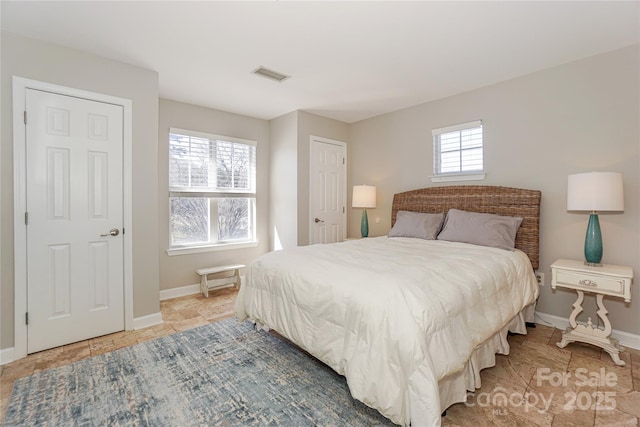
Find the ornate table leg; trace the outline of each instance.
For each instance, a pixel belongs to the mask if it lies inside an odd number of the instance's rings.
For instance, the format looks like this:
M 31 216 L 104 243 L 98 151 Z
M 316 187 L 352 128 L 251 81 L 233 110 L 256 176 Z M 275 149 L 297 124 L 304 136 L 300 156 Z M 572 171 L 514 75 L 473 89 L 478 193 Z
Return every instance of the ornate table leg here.
M 569 343 L 577 341 L 589 343 L 600 347 L 609 353 L 616 365 L 624 366 L 625 362 L 620 359 L 619 352 L 625 349 L 617 344 L 617 340 L 610 338 L 612 327 L 610 322 L 607 316 L 608 312 L 605 307 L 603 301 L 603 295 L 599 293 L 596 297 L 598 309 L 597 314 L 602 319 L 604 326 L 604 330 L 594 326 L 590 317 L 586 325 L 578 324 L 576 318 L 583 310 L 582 304 L 584 299 L 584 293 L 577 289 L 578 297 L 576 301 L 573 305 L 574 309 L 569 319 L 570 325 L 562 335 L 562 340 L 556 344 L 560 348 L 566 347 Z
M 576 341 L 570 337 L 571 332 L 576 329 L 577 325 L 576 318 L 583 310 L 582 304 L 584 299 L 584 294 L 581 290 L 577 290 L 578 298 L 573 304 L 574 309 L 571 314 L 569 320 L 570 326 L 563 333 L 562 340 L 556 344 L 559 348 L 564 348 L 571 342 Z
M 602 347 L 604 350 L 608 352 L 616 365 L 625 366 L 625 362 L 620 359 L 619 354 L 620 351 L 624 351 L 624 348 L 618 344 L 617 340 L 610 338 L 612 327 L 607 315 L 608 312 L 603 303 L 603 294 L 597 294 L 597 303 L 598 309 L 597 313 L 604 323 L 604 330 L 599 330 L 605 341 Z

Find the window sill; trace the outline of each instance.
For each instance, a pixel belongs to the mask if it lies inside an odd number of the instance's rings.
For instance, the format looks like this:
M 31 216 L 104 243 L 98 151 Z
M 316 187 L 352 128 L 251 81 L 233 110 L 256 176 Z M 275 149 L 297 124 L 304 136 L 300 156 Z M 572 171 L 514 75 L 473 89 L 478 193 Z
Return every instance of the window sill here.
M 209 252 L 219 251 L 240 249 L 244 248 L 257 247 L 259 242 L 257 241 L 248 241 L 246 242 L 230 243 L 218 244 L 202 246 L 197 246 L 167 249 L 166 251 L 168 256 L 174 256 L 191 254 Z
M 487 175 L 484 173 L 476 173 L 474 174 L 454 174 L 450 175 L 430 176 L 431 182 L 447 182 L 468 181 L 477 181 L 484 180 Z

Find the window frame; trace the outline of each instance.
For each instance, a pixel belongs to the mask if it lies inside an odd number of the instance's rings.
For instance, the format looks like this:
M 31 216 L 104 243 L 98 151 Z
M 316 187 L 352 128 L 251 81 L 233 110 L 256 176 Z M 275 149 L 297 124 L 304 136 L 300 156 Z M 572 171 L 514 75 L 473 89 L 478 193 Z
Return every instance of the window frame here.
M 433 153 L 433 176 L 430 177 L 432 182 L 447 182 L 462 181 L 483 180 L 486 175 L 484 169 L 484 130 L 482 120 L 468 122 L 436 129 L 432 129 Z M 462 161 L 460 164 L 460 170 L 455 172 L 440 172 L 442 161 L 441 142 L 440 137 L 444 134 L 455 132 L 474 129 L 480 127 L 481 133 L 482 169 L 462 170 Z M 461 156 L 466 149 L 461 147 L 453 152 L 459 152 Z M 472 148 L 477 150 L 477 147 Z
M 257 141 L 171 127 L 168 133 L 168 151 L 171 151 L 171 134 L 204 139 L 208 139 L 210 145 L 219 141 L 228 143 L 241 144 L 252 147 L 253 164 L 250 169 L 250 188 L 246 190 L 240 189 L 208 188 L 176 186 L 172 186 L 169 168 L 171 161 L 171 153 L 168 154 L 168 163 L 167 168 L 169 185 L 168 190 L 169 237 L 167 253 L 169 256 L 203 252 L 253 247 L 258 246 L 257 235 L 256 207 L 257 193 Z M 191 198 L 204 198 L 208 199 L 209 219 L 209 242 L 186 243 L 176 244 L 172 243 L 171 215 L 171 200 L 176 197 Z M 246 239 L 218 240 L 218 202 L 225 198 L 247 199 L 249 205 L 248 212 L 249 232 L 250 236 Z

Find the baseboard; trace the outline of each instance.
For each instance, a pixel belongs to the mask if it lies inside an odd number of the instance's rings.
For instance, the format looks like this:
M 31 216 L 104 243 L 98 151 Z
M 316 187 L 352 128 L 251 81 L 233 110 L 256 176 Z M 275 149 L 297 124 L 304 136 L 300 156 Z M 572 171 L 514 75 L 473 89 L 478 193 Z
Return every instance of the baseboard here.
M 159 312 L 153 314 L 135 318 L 133 324 L 134 326 L 133 330 L 137 330 L 156 325 L 164 323 L 163 322 L 162 316 L 160 312 Z
M 640 335 L 630 333 L 613 329 L 612 332 L 612 337 L 618 340 L 621 345 L 640 350 Z M 565 330 L 569 325 L 569 319 L 540 312 L 536 312 L 536 316 L 538 324 L 550 324 L 561 330 Z
M 3 365 L 14 361 L 14 347 L 10 347 L 12 348 L 0 349 L 0 365 Z
M 166 300 L 184 296 L 192 295 L 200 293 L 200 284 L 192 284 L 194 285 L 189 285 L 176 288 L 168 289 L 160 291 L 160 300 Z
M 159 312 L 150 315 L 134 318 L 134 330 L 142 329 L 148 327 L 163 323 L 162 314 Z M 14 352 L 14 348 L 10 347 L 12 348 L 0 349 L 0 365 L 7 364 L 15 360 Z
M 181 297 L 191 295 L 200 294 L 201 290 L 199 282 L 198 284 L 188 285 L 180 287 L 163 290 L 160 291 L 160 301 Z M 241 283 L 244 283 L 245 275 L 240 276 Z M 228 286 L 233 286 L 232 284 Z

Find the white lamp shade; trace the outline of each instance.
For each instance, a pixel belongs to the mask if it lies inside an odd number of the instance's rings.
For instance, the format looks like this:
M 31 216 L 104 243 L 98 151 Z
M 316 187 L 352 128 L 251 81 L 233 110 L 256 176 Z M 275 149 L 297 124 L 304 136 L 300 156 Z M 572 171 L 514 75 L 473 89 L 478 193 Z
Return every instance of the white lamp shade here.
M 376 208 L 376 186 L 359 185 L 353 187 L 352 207 L 357 208 Z
M 611 212 L 620 211 L 624 211 L 623 184 L 623 174 L 615 172 L 591 172 L 587 173 L 573 174 L 568 176 L 567 202 L 567 210 L 572 211 L 598 211 L 602 212 L 607 211 Z

